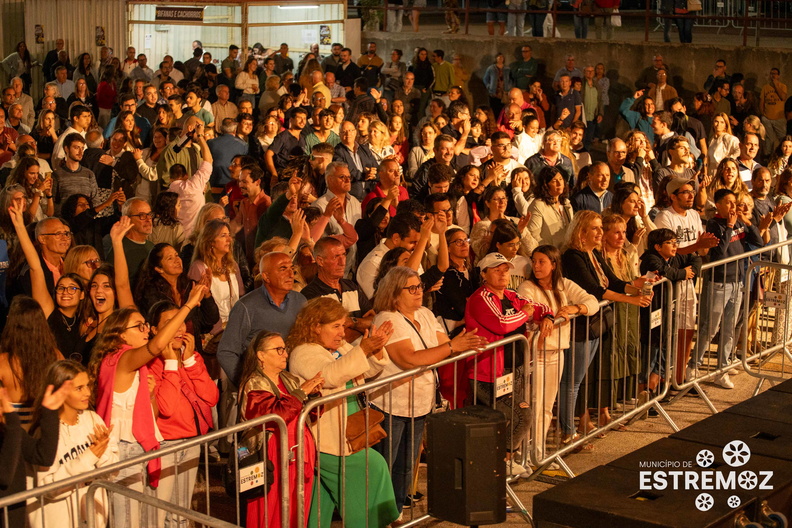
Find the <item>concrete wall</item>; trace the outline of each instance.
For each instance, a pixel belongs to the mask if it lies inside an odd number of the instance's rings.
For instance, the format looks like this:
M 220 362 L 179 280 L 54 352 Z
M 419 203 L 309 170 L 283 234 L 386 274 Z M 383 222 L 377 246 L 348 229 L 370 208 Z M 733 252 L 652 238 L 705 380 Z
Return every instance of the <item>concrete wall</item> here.
M 410 59 L 416 46 L 421 46 L 430 49 L 444 49 L 448 60 L 453 52 L 462 55 L 464 67 L 472 72 L 470 87 L 476 104 L 487 104 L 486 91 L 481 80 L 487 67 L 494 62 L 495 55 L 500 52 L 507 56 L 507 64 L 517 59 L 522 45 L 526 42 L 532 46 L 534 56 L 540 62 L 539 73 L 545 78 L 547 91 L 555 71 L 564 66 L 566 54 L 574 54 L 578 67 L 603 62 L 611 82 L 611 106 L 634 92 L 635 80 L 643 69 L 651 65 L 654 54 L 660 52 L 670 69 L 669 84 L 673 85 L 689 104 L 695 92 L 700 91 L 716 60 L 722 58 L 726 60 L 728 73 L 741 72 L 745 75 L 745 87 L 759 91 L 766 82 L 771 67 L 780 67 L 782 80 L 792 87 L 792 54 L 787 50 L 757 48 L 720 47 L 701 45 L 608 42 L 592 40 L 585 41 L 526 38 L 522 39 L 464 35 L 438 35 L 427 38 L 422 35 L 420 39 L 409 33 L 393 34 L 381 32 L 363 32 L 362 43 L 373 41 L 377 43 L 380 56 L 387 60 L 391 49 L 400 47 Z M 739 39 L 734 36 L 724 36 L 724 40 Z

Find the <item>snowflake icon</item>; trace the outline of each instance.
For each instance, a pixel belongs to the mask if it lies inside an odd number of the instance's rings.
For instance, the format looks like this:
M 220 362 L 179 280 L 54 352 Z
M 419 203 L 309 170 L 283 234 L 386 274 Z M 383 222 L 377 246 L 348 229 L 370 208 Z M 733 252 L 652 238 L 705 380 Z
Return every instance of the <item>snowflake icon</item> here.
M 745 465 L 750 460 L 751 454 L 750 448 L 742 441 L 736 440 L 727 444 L 723 449 L 723 459 L 732 467 L 739 467 Z
M 738 476 L 738 483 L 743 489 L 748 490 L 752 490 L 757 486 L 758 482 L 758 478 L 756 474 L 752 471 L 742 471 Z
M 714 505 L 714 499 L 711 494 L 705 493 L 701 493 L 696 497 L 695 504 L 696 508 L 700 511 L 707 511 L 711 509 Z
M 741 500 L 737 495 L 733 495 L 728 498 L 727 502 L 728 506 L 732 508 L 736 508 L 740 506 L 741 504 Z
M 696 456 L 696 461 L 699 466 L 703 468 L 706 468 L 712 465 L 714 461 L 714 454 L 710 450 L 706 449 L 702 449 Z

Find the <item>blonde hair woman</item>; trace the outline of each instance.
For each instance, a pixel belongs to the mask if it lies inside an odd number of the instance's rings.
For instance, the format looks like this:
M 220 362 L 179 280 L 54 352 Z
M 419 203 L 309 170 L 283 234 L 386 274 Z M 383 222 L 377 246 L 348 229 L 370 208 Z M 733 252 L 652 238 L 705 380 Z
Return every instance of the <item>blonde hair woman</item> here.
M 386 460 L 376 451 L 368 447 L 352 454 L 346 439 L 347 417 L 361 409 L 357 398 L 344 398 L 324 406 L 324 414 L 311 426 L 319 447 L 320 485 L 314 487 L 318 494 L 313 500 L 307 525 L 330 528 L 333 512 L 337 508 L 345 523 L 351 526 L 386 526 L 399 517 Z M 384 347 L 393 334 L 393 325 L 388 321 L 378 328 L 373 325 L 357 346 L 345 342 L 345 325 L 349 312 L 336 300 L 324 296 L 308 301 L 298 315 L 286 342 L 289 353 L 289 371 L 303 379 L 312 379 L 319 374 L 324 378 L 323 395 L 328 396 L 363 383 L 367 379 L 380 374 L 388 361 Z
M 739 144 L 739 140 L 733 135 L 729 118 L 725 113 L 718 113 L 713 117 L 712 132 L 712 138 L 709 143 L 707 156 L 708 168 L 708 173 L 713 176 L 721 161 L 726 158 L 738 158 L 740 154 Z

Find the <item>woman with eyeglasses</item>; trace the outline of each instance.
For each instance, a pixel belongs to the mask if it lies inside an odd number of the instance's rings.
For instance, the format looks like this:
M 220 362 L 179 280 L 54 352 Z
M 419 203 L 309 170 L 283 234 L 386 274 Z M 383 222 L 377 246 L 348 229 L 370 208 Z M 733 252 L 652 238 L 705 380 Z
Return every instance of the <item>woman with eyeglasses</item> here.
M 74 273 L 83 279 L 83 283 L 87 284 L 96 269 L 100 267 L 102 263 L 98 253 L 94 247 L 86 245 L 78 245 L 69 249 L 64 259 L 64 274 Z
M 388 473 L 388 464 L 378 452 L 367 447 L 353 453 L 346 439 L 347 417 L 362 409 L 358 397 L 349 397 L 324 407 L 322 415 L 311 427 L 318 444 L 319 458 L 319 481 L 315 482 L 307 526 L 329 528 L 336 509 L 348 526 L 387 526 L 399 516 L 394 499 L 393 489 Z M 298 315 L 285 344 L 289 352 L 289 371 L 300 378 L 310 380 L 318 376 L 323 379 L 322 395 L 327 396 L 364 383 L 366 379 L 379 375 L 388 361 L 384 347 L 393 332 L 392 324 L 388 322 L 379 327 L 373 325 L 356 346 L 345 342 L 345 330 L 348 312 L 338 300 L 320 296 L 307 302 Z M 306 497 L 311 492 L 306 488 Z
M 150 338 L 150 327 L 141 313 L 133 305 L 115 311 L 107 317 L 92 352 L 89 367 L 90 378 L 96 382 L 94 391 L 97 414 L 112 428 L 111 438 L 119 444 L 119 460 L 125 460 L 159 448 L 163 438 L 156 421 L 157 411 L 152 393 L 155 388 L 147 364 L 162 354 L 179 332 L 189 313 L 197 307 L 206 290 L 203 285 L 196 285 L 185 303 L 166 324 L 160 324 L 159 331 Z M 138 526 L 162 526 L 156 509 L 140 506 L 119 495 L 113 495 L 113 526 L 127 528 Z M 154 496 L 160 479 L 161 459 L 154 459 L 145 466 L 134 466 L 121 470 L 115 481 L 127 488 Z
M 462 331 L 451 340 L 430 309 L 423 306 L 423 285 L 417 272 L 404 266 L 398 266 L 391 269 L 379 284 L 374 301 L 375 316 L 373 324 L 378 327 L 388 323 L 392 324 L 393 332 L 385 346 L 389 355 L 381 376 L 394 375 L 417 367 L 432 365 L 456 353 L 484 346 L 487 342 L 472 332 Z M 412 482 L 412 470 L 422 442 L 425 419 L 434 409 L 436 385 L 435 375 L 430 369 L 407 382 L 380 388 L 370 394 L 372 405 L 386 413 L 382 425 L 389 436 L 373 447 L 389 462 L 397 509 L 411 505 L 409 495 Z
M 119 190 L 111 194 L 107 201 L 94 207 L 91 197 L 84 194 L 75 194 L 68 197 L 61 206 L 60 217 L 70 225 L 74 244 L 79 245 L 89 245 L 95 248 L 101 258 L 104 258 L 103 237 L 109 234 L 111 227 L 121 218 L 120 207 L 124 198 L 123 192 Z M 110 216 L 97 216 L 106 208 L 112 206 L 115 201 L 120 206 L 115 208 Z
M 33 297 L 39 304 L 57 345 L 57 349 L 80 361 L 87 363 L 86 344 L 81 334 L 86 280 L 78 274 L 65 272 L 55 284 L 54 293 L 48 290 L 41 260 L 25 227 L 22 207 L 12 206 L 10 213 L 17 233 L 20 247 L 30 268 L 30 278 Z
M 294 459 L 290 459 L 288 475 L 281 475 L 279 466 L 275 464 L 274 481 L 265 497 L 252 498 L 247 501 L 247 528 L 270 526 L 295 526 L 297 518 L 297 500 L 291 501 L 288 523 L 281 521 L 280 486 L 287 486 L 292 497 L 296 497 L 297 479 L 302 477 L 306 491 L 305 510 L 305 520 L 309 516 L 316 458 L 316 451 L 314 438 L 307 423 L 302 432 L 297 431 L 297 422 L 303 406 L 311 394 L 317 395 L 324 382 L 321 371 L 310 379 L 303 381 L 287 370 L 288 354 L 283 338 L 277 333 L 262 330 L 252 339 L 245 353 L 239 393 L 240 409 L 240 423 L 269 414 L 276 414 L 285 420 L 288 428 L 288 445 L 292 446 L 301 440 L 305 448 L 304 466 L 301 472 L 297 467 Z M 268 460 L 277 461 L 282 455 L 279 448 L 279 431 L 272 426 L 252 437 L 241 436 L 240 445 L 252 452 L 260 449 L 265 441 Z

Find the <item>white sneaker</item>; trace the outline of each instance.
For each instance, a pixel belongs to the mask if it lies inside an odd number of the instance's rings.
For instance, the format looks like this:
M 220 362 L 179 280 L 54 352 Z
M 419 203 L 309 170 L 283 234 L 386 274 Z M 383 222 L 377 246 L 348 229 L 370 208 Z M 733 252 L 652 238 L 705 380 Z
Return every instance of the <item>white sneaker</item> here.
M 713 382 L 717 385 L 725 389 L 733 389 L 735 384 L 730 380 L 728 372 L 726 373 L 721 376 L 714 378 Z
M 726 372 L 730 376 L 735 376 L 740 374 L 741 372 L 741 371 L 735 368 L 733 368 Z
M 527 471 L 525 467 L 517 463 L 513 461 L 507 461 L 507 471 L 510 476 L 517 476 L 519 477 L 526 473 Z
M 688 381 L 699 378 L 700 376 L 700 372 L 697 368 L 691 367 L 687 367 L 685 371 L 685 380 Z

